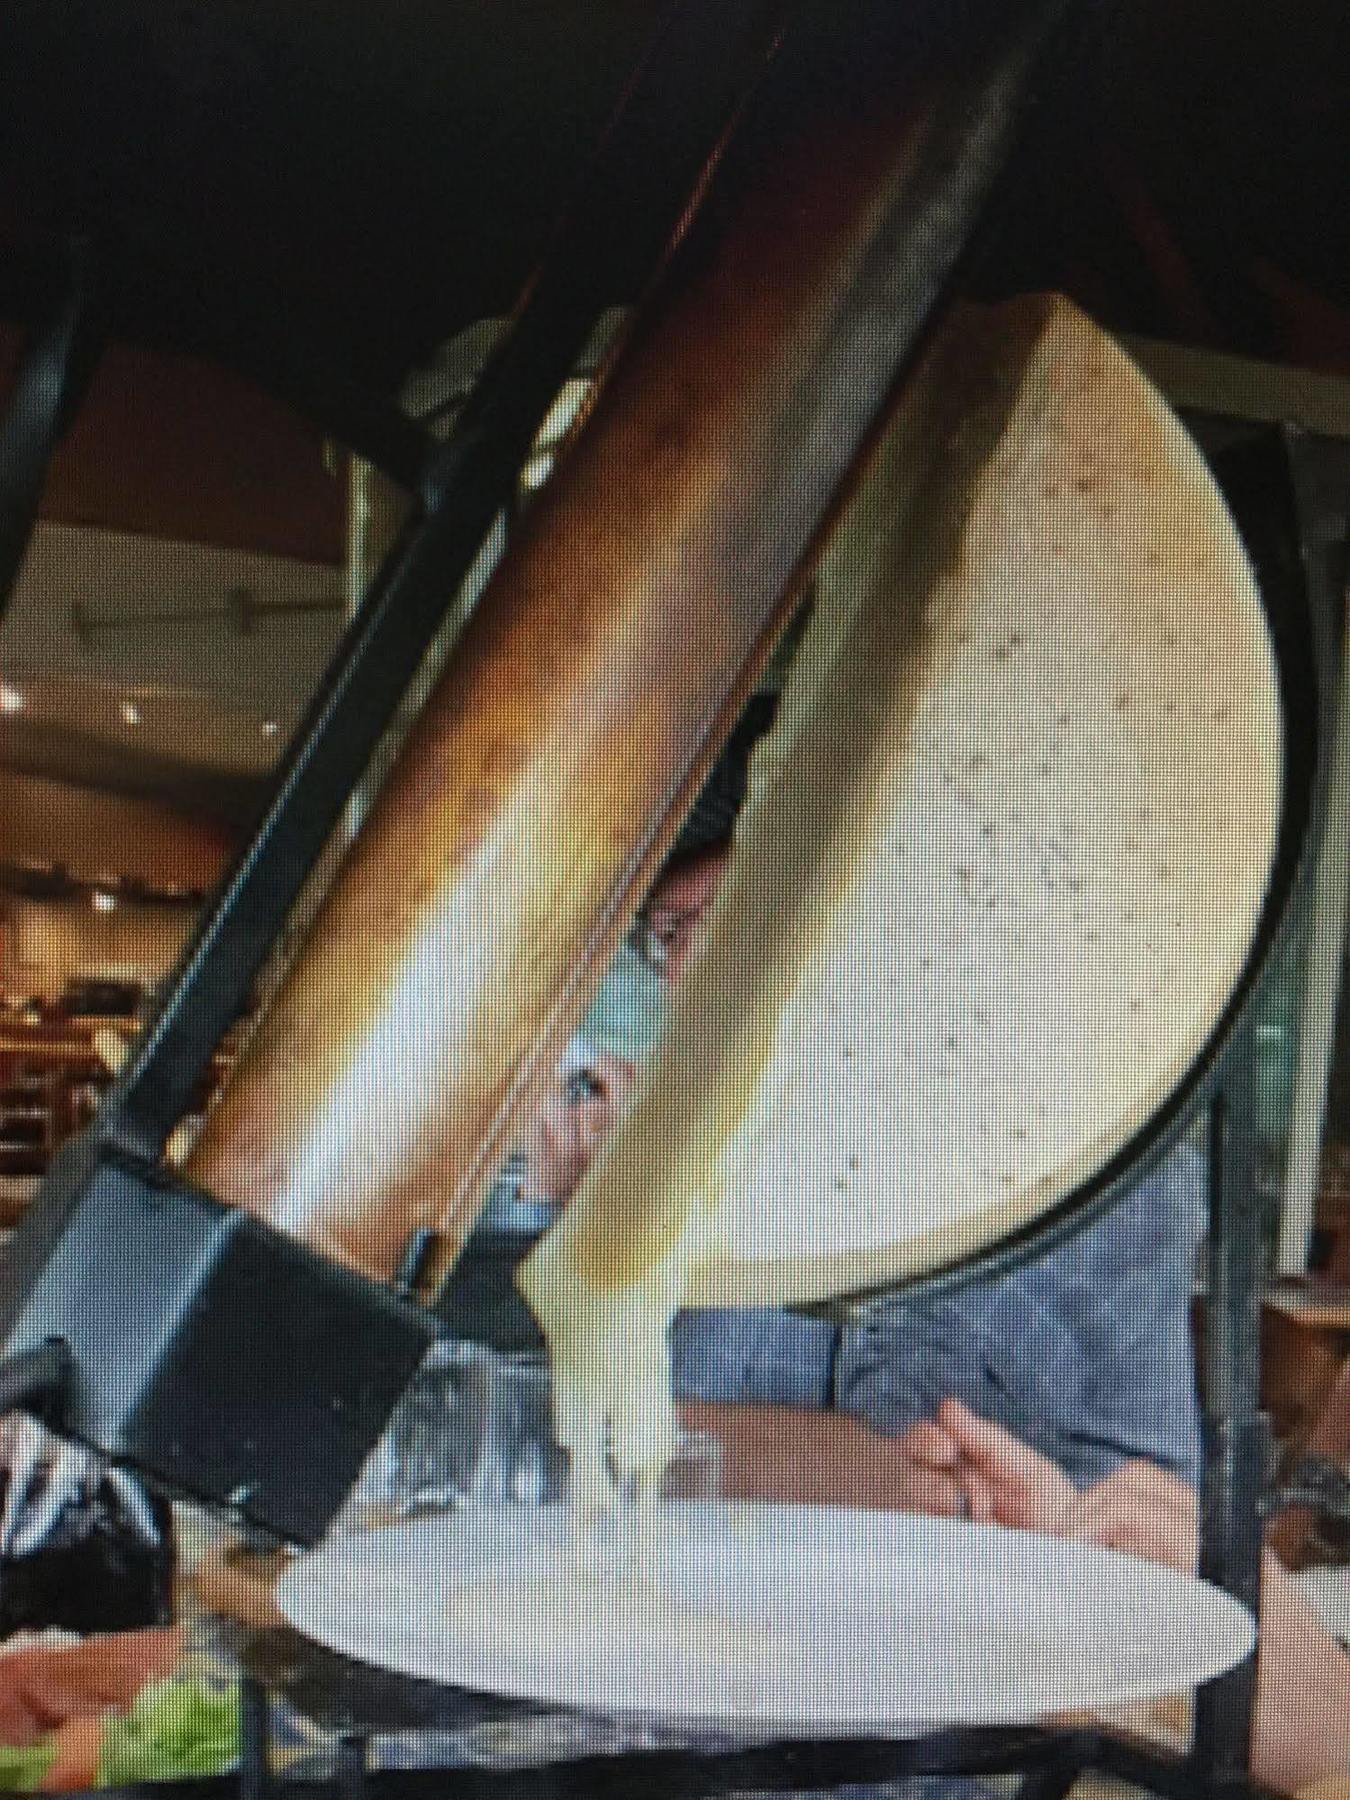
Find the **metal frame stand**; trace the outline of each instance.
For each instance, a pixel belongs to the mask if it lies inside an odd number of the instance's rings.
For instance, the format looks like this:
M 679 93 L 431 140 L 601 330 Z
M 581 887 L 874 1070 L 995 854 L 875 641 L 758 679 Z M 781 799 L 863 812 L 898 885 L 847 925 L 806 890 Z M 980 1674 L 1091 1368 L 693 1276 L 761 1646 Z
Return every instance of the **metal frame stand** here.
M 77 1210 L 123 1220 L 128 1207 L 180 1217 L 183 1196 L 153 1167 L 208 1055 L 233 1019 L 438 620 L 513 484 L 532 437 L 601 310 L 613 200 L 633 151 L 620 121 L 590 190 L 501 352 L 444 447 L 422 440 L 392 404 L 326 387 L 315 413 L 346 415 L 355 446 L 416 483 L 425 507 L 378 579 L 297 741 L 253 844 L 212 909 L 167 1001 L 111 1095 L 96 1136 L 65 1161 L 44 1198 L 44 1219 L 0 1294 L 0 1313 L 21 1318 L 33 1274 L 56 1266 L 51 1251 Z M 907 1742 L 793 1743 L 708 1755 L 673 1749 L 642 1753 L 639 1778 L 654 1800 L 677 1800 L 750 1788 L 804 1791 L 915 1774 L 1021 1771 L 1028 1800 L 1056 1800 L 1086 1768 L 1110 1769 L 1162 1795 L 1247 1794 L 1254 1660 L 1209 1685 L 1198 1697 L 1195 1746 L 1186 1758 L 1156 1756 L 1089 1731 L 958 1732 Z M 1267 1480 L 1268 1437 L 1258 1398 L 1263 1223 L 1254 1181 L 1249 1044 L 1239 1031 L 1209 1087 L 1213 1224 L 1206 1483 L 1202 1525 L 1203 1571 L 1252 1607 L 1260 1594 L 1260 1501 Z M 36 339 L 24 370 L 26 402 L 5 429 L 30 426 L 0 541 L 0 575 L 13 576 L 27 541 L 48 456 L 93 367 L 87 313 L 78 282 Z M 335 1779 L 308 1789 L 323 1800 L 416 1800 L 453 1789 L 502 1800 L 549 1790 L 587 1800 L 630 1792 L 636 1766 L 630 1757 L 592 1758 L 534 1769 L 368 1773 L 361 1739 L 346 1742 Z M 156 1786 L 163 1800 L 237 1794 L 262 1800 L 271 1787 L 267 1693 L 253 1685 L 245 1690 L 243 1762 L 237 1777 Z M 231 1233 L 205 1209 L 201 1239 L 241 1256 L 272 1251 L 244 1232 Z M 52 1331 L 32 1316 L 29 1343 L 11 1334 L 9 1348 L 36 1350 Z M 705 31 L 720 9 L 678 9 L 676 20 Z M 360 1293 L 322 1289 L 329 1300 L 362 1309 Z M 628 102 L 641 143 L 642 84 Z M 320 1281 L 317 1269 L 295 1265 L 295 1282 Z M 109 1436 L 92 1414 L 85 1426 L 96 1443 Z M 665 220 L 649 247 L 654 258 L 665 239 Z M 247 1511 L 248 1492 L 228 1496 Z
M 1201 1524 L 1201 1571 L 1256 1612 L 1259 1604 L 1263 1513 L 1270 1472 L 1269 1433 L 1259 1402 L 1261 1297 L 1270 1229 L 1256 1175 L 1252 1004 L 1272 950 L 1296 917 L 1295 897 L 1316 856 L 1324 788 L 1321 759 L 1335 678 L 1333 648 L 1338 619 L 1333 586 L 1308 565 L 1297 505 L 1306 444 L 1285 432 L 1255 444 L 1236 475 L 1238 487 L 1249 476 L 1265 499 L 1265 523 L 1239 512 L 1270 599 L 1276 641 L 1304 616 L 1304 660 L 1285 644 L 1281 672 L 1297 698 L 1320 697 L 1290 753 L 1304 762 L 1304 780 L 1284 820 L 1275 891 L 1279 898 L 1259 937 L 1250 982 L 1235 996 L 1221 1041 L 1188 1101 L 1207 1118 L 1210 1180 L 1209 1323 L 1205 1386 L 1206 1457 Z M 1262 1796 L 1249 1772 L 1256 1661 L 1254 1656 L 1197 1692 L 1193 1746 L 1185 1755 L 1170 1754 L 1094 1730 L 955 1731 L 912 1741 L 790 1743 L 714 1752 L 674 1748 L 578 1759 L 522 1769 L 369 1770 L 367 1740 L 359 1733 L 344 1736 L 332 1779 L 305 1787 L 318 1800 L 426 1800 L 450 1791 L 488 1800 L 607 1800 L 628 1793 L 636 1775 L 653 1800 L 689 1800 L 747 1789 L 806 1792 L 847 1784 L 891 1782 L 913 1775 L 1021 1774 L 1025 1800 L 1057 1800 L 1089 1769 L 1110 1772 L 1168 1800 Z M 262 1800 L 278 1785 L 270 1766 L 267 1693 L 252 1682 L 245 1688 L 243 1760 L 237 1778 L 164 1786 L 162 1800 L 204 1800 L 208 1794 Z M 1232 469 L 1218 469 L 1236 504 Z
M 1210 1112 L 1210 1180 L 1209 1299 L 1206 1335 L 1205 1467 L 1202 1494 L 1200 1573 L 1259 1614 L 1264 1502 L 1270 1472 L 1271 1446 L 1268 1422 L 1260 1407 L 1260 1338 L 1266 1220 L 1256 1181 L 1252 1062 L 1245 1033 L 1235 1045 L 1227 1076 L 1212 1102 Z M 1197 1693 L 1192 1762 L 1217 1794 L 1243 1790 L 1247 1780 L 1257 1661 L 1256 1653 Z
M 4 616 L 28 548 L 53 453 L 75 417 L 103 353 L 105 335 L 98 309 L 93 255 L 87 242 L 67 243 L 60 270 L 54 273 L 44 304 L 25 341 L 8 407 L 0 419 L 0 621 Z
M 711 1754 L 675 1750 L 643 1751 L 639 1757 L 599 1757 L 523 1770 L 368 1771 L 365 1743 L 358 1735 L 345 1739 L 334 1780 L 308 1788 L 319 1800 L 416 1800 L 456 1789 L 496 1800 L 548 1792 L 592 1800 L 630 1788 L 636 1766 L 653 1800 L 685 1800 L 747 1788 L 810 1791 L 844 1783 L 891 1781 L 910 1775 L 1021 1772 L 1027 1800 L 1057 1800 L 1086 1769 L 1107 1769 L 1161 1796 L 1258 1795 L 1248 1771 L 1255 1674 L 1255 1656 L 1199 1691 L 1193 1748 L 1185 1757 L 1167 1756 L 1090 1731 L 953 1732 L 910 1742 L 795 1743 Z M 1210 1321 L 1206 1384 L 1206 1465 L 1202 1529 L 1202 1572 L 1255 1610 L 1259 1602 L 1262 1505 L 1269 1477 L 1269 1437 L 1259 1403 L 1259 1337 L 1266 1226 L 1256 1180 L 1249 1025 L 1239 1022 L 1208 1085 L 1212 1228 L 1210 1247 Z M 200 1800 L 214 1793 L 264 1800 L 277 1783 L 270 1767 L 267 1694 L 254 1683 L 245 1688 L 243 1757 L 237 1778 L 164 1785 L 163 1800 Z M 56 1362 L 37 1353 L 30 1372 L 36 1387 L 50 1388 Z M 1298 854 L 1306 865 L 1316 831 L 1304 830 Z M 1248 1020 L 1250 993 L 1239 1004 Z

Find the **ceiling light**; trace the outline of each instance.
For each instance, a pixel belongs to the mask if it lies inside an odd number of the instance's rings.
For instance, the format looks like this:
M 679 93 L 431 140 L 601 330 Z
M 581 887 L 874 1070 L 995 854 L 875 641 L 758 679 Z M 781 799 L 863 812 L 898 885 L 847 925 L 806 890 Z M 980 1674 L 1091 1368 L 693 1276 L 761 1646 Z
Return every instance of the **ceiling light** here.
M 121 703 L 120 712 L 123 723 L 129 727 L 138 727 L 142 722 L 142 714 L 140 708 L 134 700 L 127 699 Z
M 279 722 L 275 719 L 269 718 L 262 721 L 261 730 L 263 737 L 271 739 L 276 736 L 279 730 Z
M 112 893 L 102 889 L 95 889 L 91 896 L 91 904 L 94 911 L 102 913 L 109 913 L 115 909 L 117 904 L 116 896 Z
M 6 682 L 0 682 L 0 714 L 11 715 L 22 711 L 26 705 L 26 698 L 23 691 Z

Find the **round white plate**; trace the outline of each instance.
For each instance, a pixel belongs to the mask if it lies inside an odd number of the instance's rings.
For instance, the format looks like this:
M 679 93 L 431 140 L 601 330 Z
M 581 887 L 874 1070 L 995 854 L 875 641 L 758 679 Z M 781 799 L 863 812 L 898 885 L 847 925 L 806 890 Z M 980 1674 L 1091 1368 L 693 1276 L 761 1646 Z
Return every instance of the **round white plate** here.
M 1030 1533 L 892 1513 L 770 1505 L 668 1504 L 642 1558 L 648 1579 L 635 1589 L 614 1565 L 581 1560 L 562 1507 L 511 1507 L 446 1515 L 335 1542 L 300 1559 L 278 1585 L 280 1608 L 298 1630 L 341 1653 L 421 1679 L 614 1715 L 753 1732 L 908 1736 L 950 1725 L 1022 1723 L 1052 1712 L 1113 1705 L 1185 1689 L 1235 1664 L 1255 1641 L 1246 1609 L 1213 1587 L 1135 1558 Z

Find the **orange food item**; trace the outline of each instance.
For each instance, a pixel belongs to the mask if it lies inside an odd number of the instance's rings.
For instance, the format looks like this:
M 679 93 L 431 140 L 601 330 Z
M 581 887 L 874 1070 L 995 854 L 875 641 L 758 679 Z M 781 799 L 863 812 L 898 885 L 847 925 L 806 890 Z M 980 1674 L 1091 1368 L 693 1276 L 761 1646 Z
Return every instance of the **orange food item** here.
M 39 1785 L 42 1792 L 77 1792 L 92 1788 L 97 1783 L 104 1717 L 100 1713 L 67 1719 L 51 1736 L 56 1753 L 52 1763 Z
M 76 1644 L 55 1647 L 39 1643 L 0 1656 L 0 1742 L 27 1746 L 43 1733 L 76 1720 L 98 1720 L 110 1709 L 128 1709 L 145 1686 L 175 1673 L 182 1651 L 182 1629 L 174 1627 L 92 1637 Z

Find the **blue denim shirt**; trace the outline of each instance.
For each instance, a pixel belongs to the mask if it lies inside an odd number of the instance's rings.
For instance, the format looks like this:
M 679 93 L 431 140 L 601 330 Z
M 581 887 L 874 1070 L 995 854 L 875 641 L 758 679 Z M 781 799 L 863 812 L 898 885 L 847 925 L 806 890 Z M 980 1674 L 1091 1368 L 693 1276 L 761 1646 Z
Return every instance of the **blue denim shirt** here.
M 1143 1180 L 1133 1193 L 1067 1242 L 1011 1274 L 938 1298 L 883 1302 L 866 1323 L 842 1328 L 773 1309 L 685 1312 L 676 1321 L 671 1338 L 676 1386 L 684 1398 L 842 1408 L 879 1431 L 895 1435 L 932 1414 L 949 1394 L 1036 1444 L 1084 1488 L 1134 1457 L 1146 1457 L 1196 1483 L 1200 1464 L 1199 1420 L 1189 1322 L 1195 1259 L 1208 1220 L 1204 1161 L 1185 1145 Z M 922 1777 L 873 1787 L 843 1786 L 821 1800 L 995 1800 L 995 1791 L 976 1778 Z
M 774 1310 L 685 1312 L 674 1326 L 671 1349 L 681 1398 L 839 1407 L 884 1433 L 898 1435 L 951 1395 L 1035 1444 L 1085 1487 L 1134 1457 L 1145 1457 L 1195 1482 L 1200 1468 L 1199 1427 L 1189 1323 L 1195 1257 L 1206 1223 L 1205 1170 L 1198 1151 L 1183 1145 L 1100 1219 L 1048 1254 L 993 1282 L 975 1284 L 945 1297 L 880 1303 L 865 1323 L 843 1327 Z

